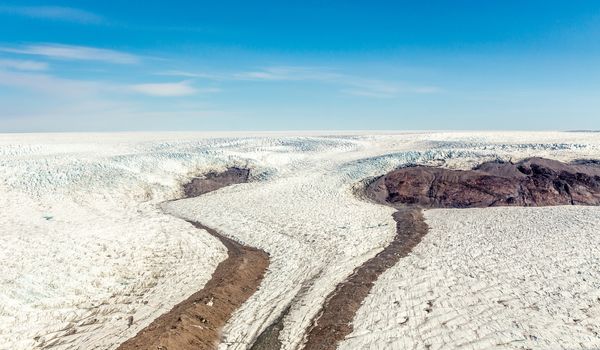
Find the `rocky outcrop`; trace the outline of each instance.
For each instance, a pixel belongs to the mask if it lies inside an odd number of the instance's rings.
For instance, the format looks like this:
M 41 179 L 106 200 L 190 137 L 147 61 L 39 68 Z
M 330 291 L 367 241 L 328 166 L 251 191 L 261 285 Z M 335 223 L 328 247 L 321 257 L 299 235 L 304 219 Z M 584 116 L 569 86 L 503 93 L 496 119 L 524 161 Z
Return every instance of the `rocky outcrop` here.
M 232 167 L 222 172 L 210 172 L 201 177 L 194 178 L 188 183 L 183 186 L 185 198 L 195 197 L 230 185 L 248 182 L 250 172 L 249 170 L 235 167 Z
M 407 167 L 388 173 L 367 186 L 365 193 L 367 197 L 379 203 L 393 206 L 399 210 L 392 216 L 396 222 L 396 235 L 391 243 L 379 253 L 359 267 L 331 293 L 307 333 L 304 349 L 335 350 L 339 342 L 353 331 L 352 322 L 358 309 L 381 274 L 411 252 L 427 233 L 428 229 L 420 208 L 461 208 L 503 206 L 538 206 L 561 205 L 600 205 L 600 163 L 596 161 L 577 161 L 570 164 L 539 158 L 531 158 L 518 163 L 504 162 L 486 162 L 472 170 L 454 170 L 422 166 Z
M 517 163 L 505 162 L 491 162 L 485 163 L 472 170 L 454 170 L 421 166 L 403 168 L 387 174 L 371 185 L 372 192 L 378 201 L 397 205 L 401 204 L 429 208 L 461 208 L 503 206 L 539 206 L 562 205 L 600 205 L 600 168 L 595 161 L 580 161 L 569 164 L 541 158 L 530 158 Z

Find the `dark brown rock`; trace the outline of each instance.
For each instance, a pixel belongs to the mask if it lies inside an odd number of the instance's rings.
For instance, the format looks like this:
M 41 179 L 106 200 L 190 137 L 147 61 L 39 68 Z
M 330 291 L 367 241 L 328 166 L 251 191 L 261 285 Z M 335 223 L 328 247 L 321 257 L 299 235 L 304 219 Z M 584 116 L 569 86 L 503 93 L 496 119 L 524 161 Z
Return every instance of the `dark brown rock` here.
M 530 158 L 517 163 L 503 162 L 493 162 L 485 163 L 472 170 L 465 171 L 421 166 L 409 167 L 393 171 L 378 180 L 370 186 L 378 190 L 377 199 L 381 202 L 436 208 L 460 208 L 502 206 L 539 206 L 562 205 L 600 205 L 600 167 L 590 162 L 569 164 L 541 158 Z
M 248 181 L 250 170 L 234 167 L 232 167 L 222 172 L 212 172 L 208 173 L 202 177 L 194 178 L 188 183 L 183 186 L 185 198 L 189 198 L 198 196 L 218 189 L 224 187 L 235 184 L 244 183 Z
M 304 349 L 335 350 L 339 342 L 352 332 L 352 321 L 356 312 L 381 274 L 411 252 L 426 234 L 428 229 L 420 208 L 460 208 L 502 206 L 538 206 L 579 204 L 600 205 L 600 162 L 586 160 L 568 164 L 541 158 L 531 158 L 515 164 L 508 162 L 490 162 L 482 164 L 475 169 L 466 171 L 419 166 L 409 167 L 390 172 L 372 183 L 366 188 L 365 195 L 378 203 L 394 206 L 399 210 L 393 215 L 397 233 L 392 242 L 378 254 L 361 265 L 328 296 L 324 305 L 308 330 Z M 433 304 L 430 300 L 424 311 L 430 312 Z

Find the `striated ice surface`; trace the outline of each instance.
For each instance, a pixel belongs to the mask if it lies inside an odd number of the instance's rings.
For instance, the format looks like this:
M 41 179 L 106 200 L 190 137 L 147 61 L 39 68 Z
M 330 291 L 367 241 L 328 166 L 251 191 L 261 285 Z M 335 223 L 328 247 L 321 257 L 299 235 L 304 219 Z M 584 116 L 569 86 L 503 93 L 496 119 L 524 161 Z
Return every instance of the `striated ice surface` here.
M 320 307 L 325 296 L 357 266 L 380 251 L 393 237 L 395 228 L 390 209 L 361 200 L 355 195 L 360 182 L 401 166 L 414 163 L 466 168 L 486 160 L 542 156 L 566 160 L 600 157 L 600 135 L 584 133 L 357 133 L 251 134 L 152 133 L 0 135 L 0 349 L 112 349 L 204 285 L 226 253 L 219 242 L 178 218 L 196 219 L 241 242 L 266 250 L 271 256 L 271 264 L 259 291 L 236 313 L 224 331 L 224 348 L 243 349 L 291 303 L 291 310 L 280 337 L 286 349 L 295 349 L 302 341 L 303 332 Z M 342 346 L 349 348 L 397 348 L 401 345 L 478 348 L 476 341 L 519 341 L 531 348 L 575 347 L 593 343 L 599 311 L 591 304 L 598 289 L 596 238 L 591 236 L 600 216 L 595 208 L 556 208 L 511 210 L 429 211 L 426 216 L 432 230 L 415 253 L 384 274 L 359 312 L 353 333 Z M 162 203 L 180 196 L 180 184 L 200 173 L 231 166 L 251 167 L 253 182 L 229 187 L 194 199 Z M 527 304 L 539 306 L 535 319 L 527 318 Z M 452 310 L 454 321 L 443 325 L 446 310 Z M 436 295 L 429 313 L 419 309 Z M 564 294 L 567 284 L 575 286 Z
M 427 210 L 425 215 L 430 231 L 412 253 L 382 275 L 354 319 L 354 332 L 342 343 L 341 349 L 375 348 L 380 349 L 598 349 L 600 345 L 600 220 L 600 207 L 563 207 L 523 208 L 508 207 L 504 208 Z

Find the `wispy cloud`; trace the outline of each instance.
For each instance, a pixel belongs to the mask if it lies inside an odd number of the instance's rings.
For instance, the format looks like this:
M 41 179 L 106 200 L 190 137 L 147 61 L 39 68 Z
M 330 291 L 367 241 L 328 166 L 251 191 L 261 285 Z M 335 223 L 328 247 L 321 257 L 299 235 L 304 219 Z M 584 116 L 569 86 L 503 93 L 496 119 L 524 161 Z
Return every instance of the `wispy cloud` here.
M 392 98 L 402 94 L 412 93 L 417 94 L 426 94 L 437 93 L 442 90 L 436 86 L 418 85 L 401 82 L 367 78 L 344 73 L 325 67 L 287 66 L 273 66 L 267 68 L 237 72 L 210 74 L 212 73 L 199 73 L 183 71 L 168 71 L 160 74 L 165 75 L 193 78 L 202 78 L 210 80 L 228 81 L 287 82 L 318 82 L 335 86 L 339 86 L 341 93 L 356 96 L 379 98 Z
M 440 88 L 433 86 L 422 86 L 396 82 L 391 82 L 376 80 L 356 78 L 358 79 L 349 79 L 345 81 L 348 87 L 341 90 L 342 93 L 355 96 L 382 98 L 392 98 L 402 94 L 429 94 L 438 93 L 442 91 Z
M 19 54 L 41 56 L 54 59 L 96 61 L 120 64 L 133 64 L 139 62 L 139 57 L 131 54 L 119 51 L 83 46 L 79 46 L 56 44 L 36 44 L 34 45 L 28 45 L 17 47 L 0 47 L 0 52 L 14 53 Z
M 43 62 L 28 60 L 20 60 L 4 59 L 0 59 L 0 68 L 5 68 L 17 70 L 28 71 L 43 71 L 47 69 L 49 65 L 45 62 Z
M 176 77 L 191 78 L 200 78 L 204 79 L 217 81 L 228 80 L 232 80 L 232 76 L 227 73 L 214 73 L 196 72 L 177 70 L 170 70 L 166 71 L 155 73 L 155 75 Z
M 55 6 L 0 6 L 0 13 L 16 15 L 33 18 L 47 19 L 81 23 L 97 24 L 103 22 L 103 18 L 100 16 L 91 12 L 75 8 Z
M 56 106 L 45 106 L 37 108 L 15 111 L 11 113 L 4 113 L 0 121 L 0 129 L 4 132 L 32 132 L 98 131 L 133 130 L 138 131 L 142 130 L 146 131 L 153 130 L 161 131 L 170 130 L 187 130 L 204 125 L 200 122 L 202 119 L 232 117 L 224 111 L 203 107 L 184 109 L 176 108 L 165 110 L 150 110 L 144 106 L 128 103 L 98 100 L 99 101 L 78 102 Z
M 131 85 L 130 88 L 132 91 L 152 96 L 166 97 L 181 96 L 186 96 L 194 94 L 198 92 L 198 90 L 192 86 L 189 81 L 181 81 L 183 82 L 169 83 L 157 83 L 139 84 Z
M 189 125 L 201 117 L 218 116 L 220 112 L 198 101 L 178 100 L 168 103 L 162 103 L 153 99 L 133 99 L 132 95 L 137 94 L 155 96 L 180 96 L 204 92 L 211 92 L 216 90 L 196 88 L 192 86 L 192 82 L 163 83 L 131 85 L 99 80 L 80 80 L 60 77 L 44 72 L 11 70 L 0 67 L 0 87 L 5 86 L 20 92 L 14 96 L 0 95 L 0 102 L 2 113 L 0 120 L 0 131 L 21 131 L 52 130 L 56 131 L 75 130 L 109 130 L 120 124 L 120 128 L 139 129 L 151 128 L 152 123 L 165 127 L 164 120 L 177 120 L 183 125 Z M 33 95 L 36 103 L 29 103 Z
M 46 95 L 59 97 L 63 97 L 69 99 L 90 95 L 94 95 L 109 86 L 103 83 L 60 78 L 49 74 L 44 74 L 36 72 L 26 72 L 6 71 L 0 70 L 0 85 L 40 92 Z
M 326 68 L 294 66 L 275 66 L 262 69 L 253 70 L 238 72 L 196 72 L 176 70 L 165 71 L 157 74 L 161 75 L 185 77 L 190 78 L 202 78 L 210 80 L 253 81 L 307 81 L 311 80 L 328 81 L 334 81 L 339 79 L 344 76 Z
M 193 86 L 191 81 L 132 84 L 123 84 L 112 82 L 97 80 L 81 80 L 64 78 L 45 73 L 32 71 L 20 71 L 7 69 L 3 69 L 2 64 L 0 60 L 0 86 L 4 86 L 36 92 L 42 94 L 39 96 L 49 96 L 71 100 L 74 98 L 85 98 L 90 97 L 97 98 L 102 96 L 121 97 L 132 94 L 138 94 L 150 96 L 165 97 L 173 97 L 193 95 L 199 93 L 210 93 L 219 92 L 219 89 L 210 87 L 204 88 L 198 88 Z
M 258 70 L 242 72 L 233 74 L 233 78 L 240 80 L 252 80 L 275 81 L 309 81 L 338 82 L 345 77 L 344 75 L 327 68 L 319 67 L 287 66 L 275 66 Z
M 365 89 L 353 88 L 344 89 L 340 90 L 343 94 L 362 97 L 383 98 L 391 98 L 396 96 L 397 92 L 382 91 Z

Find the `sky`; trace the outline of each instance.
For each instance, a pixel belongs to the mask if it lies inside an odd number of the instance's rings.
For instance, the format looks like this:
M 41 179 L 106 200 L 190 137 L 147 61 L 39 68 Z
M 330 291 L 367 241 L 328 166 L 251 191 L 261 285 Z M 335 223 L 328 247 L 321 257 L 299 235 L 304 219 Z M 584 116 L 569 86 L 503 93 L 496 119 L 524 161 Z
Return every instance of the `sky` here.
M 185 130 L 193 131 L 320 130 L 569 130 L 600 129 L 600 1 L 537 1 L 468 1 L 464 0 L 442 1 L 228 1 L 22 1 L 0 2 L 0 132 L 124 131 Z

